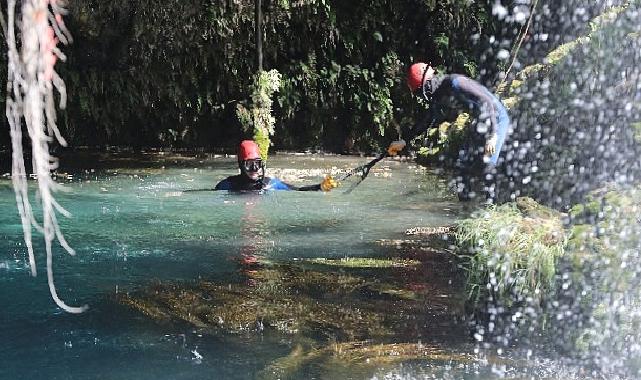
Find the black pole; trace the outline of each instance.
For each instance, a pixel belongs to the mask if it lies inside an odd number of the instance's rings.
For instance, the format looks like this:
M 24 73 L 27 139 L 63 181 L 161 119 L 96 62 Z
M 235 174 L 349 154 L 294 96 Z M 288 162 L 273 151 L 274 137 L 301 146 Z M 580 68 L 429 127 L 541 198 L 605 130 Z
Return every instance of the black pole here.
M 260 73 L 263 69 L 263 63 L 262 40 L 262 28 L 263 30 L 262 8 L 261 4 L 262 0 L 255 0 L 255 22 L 256 26 L 255 35 L 256 40 L 257 56 L 258 70 Z

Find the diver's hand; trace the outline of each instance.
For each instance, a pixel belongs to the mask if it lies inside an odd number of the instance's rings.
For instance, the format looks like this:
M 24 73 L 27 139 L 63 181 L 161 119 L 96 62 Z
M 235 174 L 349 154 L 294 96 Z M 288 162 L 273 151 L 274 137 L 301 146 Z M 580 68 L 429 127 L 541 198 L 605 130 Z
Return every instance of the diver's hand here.
M 327 192 L 337 187 L 339 185 L 331 175 L 327 175 L 320 185 L 321 190 Z
M 402 140 L 398 140 L 391 142 L 387 150 L 388 155 L 390 156 L 394 156 L 398 154 L 401 150 L 403 150 L 406 145 L 405 141 L 401 139 Z
M 497 136 L 496 134 L 492 134 L 486 141 L 485 150 L 485 155 L 487 156 L 491 156 L 495 154 L 496 150 Z

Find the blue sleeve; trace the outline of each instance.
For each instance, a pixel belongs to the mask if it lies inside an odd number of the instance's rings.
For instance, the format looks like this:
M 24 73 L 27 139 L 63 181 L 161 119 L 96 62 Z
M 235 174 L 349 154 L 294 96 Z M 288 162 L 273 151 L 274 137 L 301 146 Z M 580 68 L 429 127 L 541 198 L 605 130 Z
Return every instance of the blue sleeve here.
M 287 184 L 281 181 L 280 179 L 276 178 L 270 178 L 270 179 L 266 188 L 266 189 L 271 190 L 292 190 L 292 188 Z

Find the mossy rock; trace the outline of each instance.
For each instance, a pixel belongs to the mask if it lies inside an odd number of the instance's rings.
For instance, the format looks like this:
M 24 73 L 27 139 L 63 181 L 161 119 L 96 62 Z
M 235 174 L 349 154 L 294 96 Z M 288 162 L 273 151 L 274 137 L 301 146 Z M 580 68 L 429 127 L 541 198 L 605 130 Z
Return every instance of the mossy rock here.
M 524 216 L 532 218 L 547 219 L 558 219 L 563 218 L 564 214 L 558 211 L 542 205 L 537 202 L 532 198 L 528 197 L 520 197 L 516 199 L 516 205 L 519 210 Z

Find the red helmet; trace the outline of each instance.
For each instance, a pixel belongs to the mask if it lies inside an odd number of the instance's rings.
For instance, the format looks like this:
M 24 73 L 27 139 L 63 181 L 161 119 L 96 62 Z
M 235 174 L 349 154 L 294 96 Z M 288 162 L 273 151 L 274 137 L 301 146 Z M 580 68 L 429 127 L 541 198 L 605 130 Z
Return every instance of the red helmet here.
M 260 159 L 261 157 L 259 148 L 257 144 L 252 140 L 243 140 L 240 144 L 238 154 L 238 161 L 241 162 L 247 160 Z
M 422 87 L 424 77 L 426 70 L 430 67 L 424 63 L 416 63 L 411 65 L 408 71 L 407 83 L 411 91 L 414 92 Z

